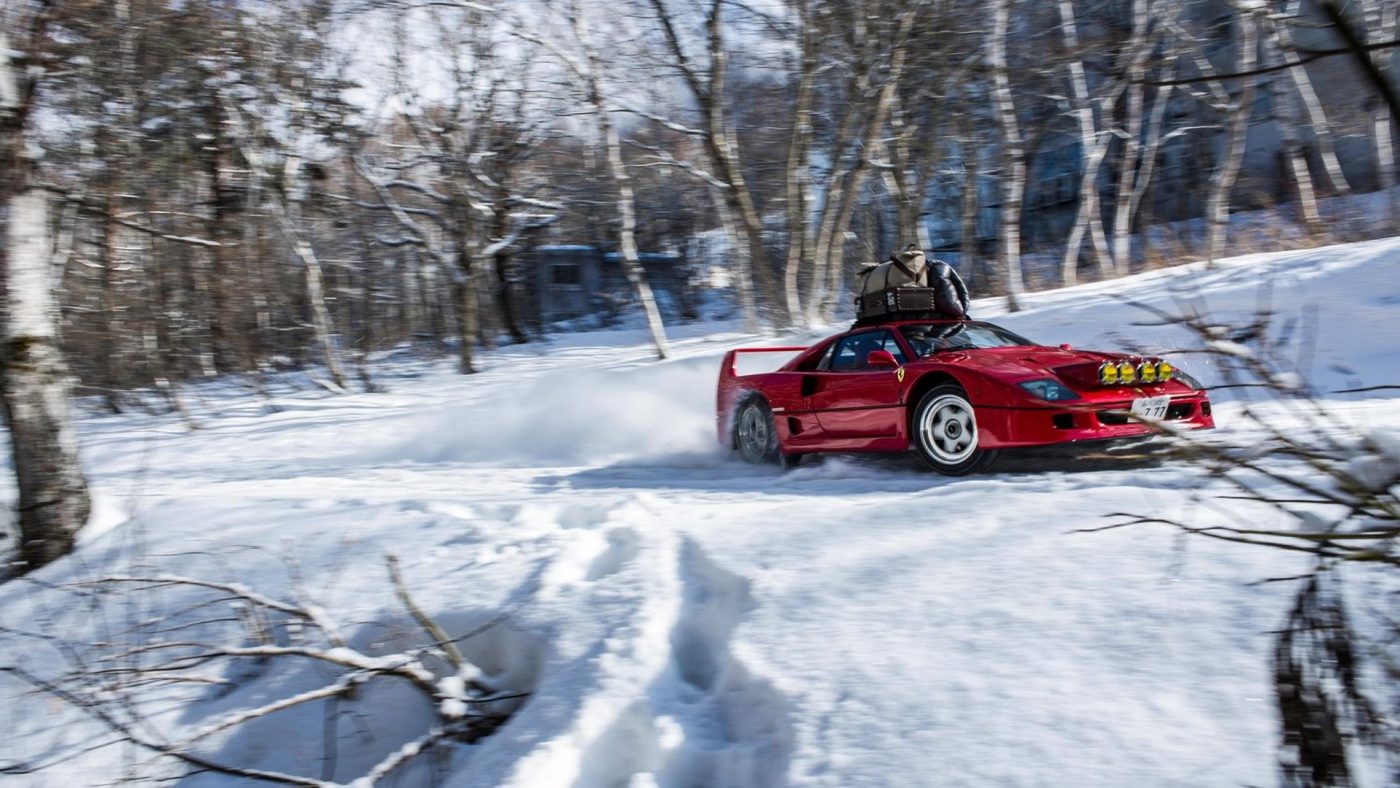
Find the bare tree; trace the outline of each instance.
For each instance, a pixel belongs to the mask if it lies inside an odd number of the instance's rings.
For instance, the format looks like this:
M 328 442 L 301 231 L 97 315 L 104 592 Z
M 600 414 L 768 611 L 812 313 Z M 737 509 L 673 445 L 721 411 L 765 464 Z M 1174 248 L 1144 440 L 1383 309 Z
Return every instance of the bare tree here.
M 388 247 L 414 246 L 422 249 L 435 268 L 450 280 L 458 315 L 459 363 L 462 373 L 476 372 L 475 351 L 480 339 L 482 285 L 494 267 L 500 295 L 492 300 L 507 318 L 507 329 L 516 340 L 525 337 L 509 308 L 508 255 L 525 235 L 558 219 L 560 205 L 532 194 L 534 182 L 520 172 L 550 130 L 550 119 L 527 86 L 533 75 L 529 54 L 510 56 L 496 22 L 498 9 L 463 2 L 454 7 L 424 9 L 426 25 L 410 25 L 404 16 L 397 18 L 389 102 L 399 108 L 386 129 L 368 137 L 354 157 L 356 170 L 372 187 L 378 202 L 355 204 L 385 212 L 397 222 L 396 235 L 380 234 L 377 241 Z M 414 55 L 421 46 L 431 46 L 445 63 L 443 77 L 450 89 L 442 100 L 425 98 L 414 65 Z M 433 37 L 426 43 L 416 39 L 430 31 Z
M 90 501 L 78 454 L 78 443 L 70 412 L 68 368 L 58 342 L 47 194 L 34 182 L 33 142 L 25 138 L 42 69 L 39 56 L 47 29 L 42 15 L 17 53 L 6 31 L 0 28 L 0 202 L 7 214 L 4 242 L 0 254 L 6 299 L 3 354 L 3 389 L 5 420 L 11 439 L 18 494 L 18 513 L 21 536 L 20 557 L 24 569 L 36 569 L 71 551 L 77 531 L 86 523 Z
M 551 36 L 543 34 L 516 17 L 498 17 L 508 25 L 510 34 L 548 52 L 561 64 L 577 97 L 591 113 L 607 159 L 609 172 L 617 191 L 617 208 L 620 219 L 620 258 L 625 276 L 636 292 L 658 359 L 669 357 L 669 347 L 659 310 L 640 260 L 636 240 L 636 206 L 632 180 L 622 149 L 621 136 L 612 117 L 619 103 L 613 94 L 595 38 L 592 19 L 576 0 L 571 0 L 560 11 L 572 35 L 571 46 L 567 47 Z M 493 15 L 499 11 L 480 7 Z
M 211 187 L 216 207 L 226 160 L 236 153 L 247 166 L 248 189 L 262 198 L 282 240 L 300 274 L 306 307 L 305 324 L 333 391 L 344 391 L 346 382 L 339 339 L 327 303 L 326 272 L 318 253 L 307 210 L 311 195 L 309 170 L 321 171 L 328 154 L 352 110 L 335 93 L 344 83 L 336 78 L 327 41 L 330 31 L 330 6 L 320 3 L 291 3 L 281 9 L 280 24 L 266 24 L 239 31 L 244 51 L 242 61 L 222 64 L 226 71 L 242 65 L 237 82 L 214 74 L 207 80 L 216 121 L 209 150 Z M 222 294 L 228 287 L 227 256 L 215 254 L 214 291 Z M 216 301 L 210 320 L 215 325 L 231 321 L 228 309 Z M 298 39 L 299 57 L 294 63 L 282 62 L 291 37 Z M 213 230 L 228 235 L 221 211 L 215 207 Z
M 1001 170 L 1000 177 L 1001 193 L 999 243 L 1000 264 L 1004 272 L 1006 293 L 1010 310 L 1018 312 L 1024 285 L 1021 263 L 1021 211 L 1026 182 L 1025 154 L 1011 87 L 1010 68 L 1007 52 L 1009 32 L 1011 0 L 994 0 L 990 5 L 991 21 L 988 44 L 988 61 L 993 83 L 993 97 L 999 133 Z
M 1164 128 L 1166 114 L 1173 101 L 1173 87 L 1164 85 L 1155 94 L 1143 139 L 1135 148 L 1135 154 L 1130 161 L 1125 153 L 1122 161 L 1114 214 L 1113 255 L 1115 270 L 1122 274 L 1128 272 L 1131 260 L 1131 236 L 1141 210 L 1142 203 L 1152 185 L 1158 163 L 1158 154 L 1165 139 Z M 1169 53 L 1161 67 L 1161 73 L 1171 74 L 1176 70 L 1177 56 Z M 1122 174 L 1126 169 L 1130 174 Z
M 960 268 L 970 287 L 986 288 L 986 283 L 977 274 L 982 270 L 981 251 L 979 247 L 978 228 L 978 219 L 980 208 L 980 188 L 982 175 L 980 166 L 981 148 L 970 113 L 965 112 L 958 118 L 961 179 L 962 184 L 960 206 L 959 239 Z
M 572 58 L 566 63 L 580 83 L 585 100 L 592 109 L 603 140 L 612 177 L 618 193 L 617 203 L 620 220 L 620 236 L 621 258 L 626 276 L 638 295 L 658 357 L 665 360 L 670 353 L 659 311 L 639 259 L 636 241 L 636 208 L 631 176 L 623 154 L 619 132 L 611 116 L 611 109 L 603 89 L 602 63 L 593 39 L 593 34 L 581 9 L 575 5 L 569 10 L 575 38 L 584 56 L 583 60 Z
M 856 17 L 847 26 L 849 60 L 845 65 L 851 76 L 844 91 L 846 100 L 844 112 L 827 153 L 831 168 L 824 185 L 823 204 L 811 253 L 815 264 L 806 306 L 809 323 L 830 322 L 846 286 L 845 242 L 877 152 L 896 102 L 896 93 L 910 58 L 911 38 L 918 17 L 928 3 L 917 0 L 901 4 L 895 17 L 885 25 L 873 24 L 877 18 L 866 6 L 856 5 L 850 9 Z
M 332 788 L 349 784 L 370 786 L 406 774 L 433 749 L 477 741 L 495 732 L 529 695 L 528 688 L 499 687 L 463 654 L 468 641 L 489 632 L 506 619 L 504 613 L 465 633 L 450 635 L 410 594 L 397 558 L 387 557 L 389 581 L 405 621 L 381 624 L 409 634 L 391 648 L 364 642 L 293 583 L 293 593 L 276 596 L 239 583 L 142 570 L 110 574 L 41 591 L 82 599 L 99 618 L 123 623 L 89 637 L 27 625 L 22 630 L 0 624 L 0 637 L 48 657 L 28 664 L 0 663 L 0 671 L 100 724 L 104 738 L 131 746 L 120 777 L 129 781 L 168 781 L 204 771 L 269 784 Z M 402 690 L 427 712 L 412 730 L 384 731 L 395 737 L 407 736 L 400 747 L 373 746 L 380 751 L 362 772 L 347 766 L 341 756 L 338 709 L 391 686 Z M 320 705 L 326 707 L 326 727 L 314 726 L 296 746 L 321 749 L 319 777 L 289 766 L 276 769 L 210 752 L 220 737 L 257 729 L 260 724 Z M 316 680 L 297 692 L 273 686 L 270 693 L 258 692 L 255 702 L 222 707 L 188 731 L 175 731 L 153 707 L 167 704 L 173 692 L 203 690 L 229 695 L 289 665 L 314 665 Z M 4 764 L 0 773 L 47 777 L 47 769 L 92 743 L 79 738 L 50 753 L 35 753 L 34 759 Z M 162 609 L 165 615 L 132 621 L 121 613 L 155 598 L 180 601 Z M 364 715 L 367 726 L 377 727 L 372 715 Z M 413 719 L 397 716 L 394 725 Z
M 920 74 L 923 78 L 904 81 L 896 92 L 895 105 L 890 114 L 890 138 L 888 142 L 877 140 L 878 149 L 885 153 L 884 160 L 877 163 L 887 193 L 893 203 L 896 238 L 911 239 L 925 250 L 932 245 L 927 226 L 923 219 L 923 210 L 930 185 L 934 183 L 933 171 L 945 151 L 947 137 L 938 123 L 941 107 L 933 87 L 925 81 L 926 75 Z M 907 89 L 912 81 L 913 89 Z
M 1089 238 L 1094 261 L 1101 273 L 1116 270 L 1107 245 L 1099 199 L 1099 173 L 1108 151 L 1111 137 L 1101 129 L 1107 119 L 1113 115 L 1119 91 L 1112 84 L 1106 96 L 1091 96 L 1088 84 L 1073 0 L 1059 0 L 1058 5 L 1064 46 L 1068 56 L 1067 66 L 1074 110 L 1079 126 L 1081 156 L 1084 161 L 1080 187 L 1078 215 L 1071 230 L 1062 267 L 1062 282 L 1069 286 L 1076 282 L 1079 256 L 1086 232 Z M 1134 32 L 1139 33 L 1139 28 L 1135 23 Z
M 698 128 L 686 130 L 702 141 L 712 168 L 723 185 L 721 196 L 727 208 L 721 216 L 739 217 L 746 246 L 740 260 L 743 269 L 736 273 L 743 301 L 751 297 L 744 292 L 755 288 L 767 304 L 778 305 L 778 289 L 765 251 L 763 223 L 756 200 L 745 173 L 737 132 L 730 116 L 728 89 L 729 52 L 726 47 L 723 12 L 726 4 L 720 0 L 709 0 L 705 8 L 703 61 L 698 63 L 680 34 L 674 11 L 662 0 L 648 0 L 674 65 L 696 103 L 702 122 Z M 790 294 L 782 302 L 789 322 L 797 316 Z M 812 43 L 804 38 L 801 44 L 804 65 L 810 62 Z M 810 102 L 810 92 L 804 100 L 799 88 L 798 105 L 801 114 L 804 102 Z M 801 6 L 807 0 L 796 0 Z
M 1372 434 L 1358 431 L 1329 404 L 1327 397 L 1396 388 L 1382 384 L 1358 390 L 1319 392 L 1302 375 L 1287 338 L 1297 332 L 1282 328 L 1266 296 L 1248 323 L 1234 325 L 1187 308 L 1169 312 L 1146 306 L 1153 326 L 1181 326 L 1194 341 L 1189 351 L 1207 355 L 1221 380 L 1217 388 L 1239 392 L 1245 400 L 1235 434 L 1247 436 L 1245 441 L 1179 432 L 1166 422 L 1154 425 L 1174 438 L 1172 454 L 1202 471 L 1201 496 L 1232 503 L 1230 507 L 1209 507 L 1220 515 L 1208 523 L 1157 514 L 1115 513 L 1115 523 L 1092 531 L 1151 525 L 1172 527 L 1192 536 L 1307 556 L 1312 563 L 1302 574 L 1263 582 L 1298 584 L 1285 623 L 1275 631 L 1272 665 L 1280 728 L 1280 783 L 1287 786 L 1355 786 L 1356 764 L 1367 750 L 1381 768 L 1393 770 L 1400 745 L 1395 713 L 1400 704 L 1392 677 L 1400 659 L 1400 622 L 1393 617 L 1400 563 L 1400 455 Z M 1261 525 L 1283 519 L 1287 526 Z
M 1206 208 L 1208 227 L 1207 252 L 1209 261 L 1213 262 L 1225 256 L 1228 235 L 1231 197 L 1243 162 L 1248 130 L 1254 108 L 1255 80 L 1246 78 L 1238 83 L 1237 90 L 1226 107 L 1227 121 L 1225 148 L 1217 161 L 1210 180 L 1210 190 Z M 1234 46 L 1236 72 L 1251 72 L 1257 64 L 1259 8 L 1241 3 L 1236 8 L 1236 22 L 1239 31 Z
M 800 275 L 805 260 L 809 260 L 814 251 L 809 246 L 813 190 L 812 154 L 815 118 L 814 108 L 818 86 L 819 52 L 821 45 L 818 31 L 824 26 L 819 18 L 828 13 L 824 5 L 803 0 L 793 0 L 791 7 L 798 25 L 799 47 L 792 128 L 784 173 L 786 207 L 787 253 L 783 271 L 783 295 L 785 313 L 794 317 L 801 313 Z
M 1322 220 L 1316 197 L 1316 190 L 1301 142 L 1301 113 L 1294 82 L 1286 83 L 1284 74 L 1275 73 L 1267 80 L 1273 113 L 1280 130 L 1282 153 L 1293 181 L 1301 214 L 1309 230 L 1314 233 L 1320 232 Z M 1286 62 L 1276 35 L 1267 34 L 1277 26 L 1271 19 L 1265 17 L 1260 20 L 1266 34 L 1261 39 L 1266 66 L 1281 65 Z
M 1373 113 L 1373 131 L 1380 184 L 1383 189 L 1391 189 L 1396 183 L 1395 139 L 1392 135 L 1392 124 L 1396 120 L 1390 102 L 1384 100 L 1375 102 Z M 1400 3 L 1396 0 L 1366 0 L 1362 3 L 1365 27 L 1368 36 L 1379 42 L 1393 41 L 1400 30 Z M 1384 49 L 1371 52 L 1372 65 L 1375 71 L 1385 74 L 1392 50 Z M 1395 202 L 1392 198 L 1390 203 L 1393 215 Z
M 1266 32 L 1274 38 L 1285 62 L 1291 66 L 1288 71 L 1306 112 L 1313 136 L 1318 146 L 1318 153 L 1331 184 L 1331 188 L 1342 195 L 1350 192 L 1350 185 L 1342 169 L 1333 144 L 1331 128 L 1322 102 L 1317 94 L 1307 70 L 1302 63 L 1294 44 L 1290 26 L 1298 18 L 1301 0 L 1293 0 L 1285 10 L 1285 19 L 1265 18 Z
M 333 335 L 332 321 L 326 305 L 324 270 L 306 231 L 303 206 L 308 193 L 301 156 L 294 152 L 287 156 L 284 168 L 284 185 L 288 192 L 286 201 L 278 199 L 275 204 L 280 224 L 303 270 L 313 335 L 331 383 L 336 389 L 345 390 L 345 379 L 338 343 Z
M 1150 60 L 1159 38 L 1156 32 L 1164 9 L 1157 3 L 1146 0 L 1134 0 L 1131 9 L 1131 34 L 1123 55 L 1123 77 L 1126 81 L 1126 105 L 1122 125 L 1114 129 L 1121 140 L 1113 217 L 1111 274 L 1120 275 L 1129 272 L 1132 261 L 1132 238 L 1141 203 L 1151 184 L 1157 161 L 1157 154 L 1162 138 L 1162 121 L 1173 96 L 1170 88 L 1160 88 L 1153 99 L 1151 114 L 1147 114 L 1148 87 L 1144 84 Z M 1174 67 L 1175 55 L 1169 51 L 1163 68 L 1169 71 Z

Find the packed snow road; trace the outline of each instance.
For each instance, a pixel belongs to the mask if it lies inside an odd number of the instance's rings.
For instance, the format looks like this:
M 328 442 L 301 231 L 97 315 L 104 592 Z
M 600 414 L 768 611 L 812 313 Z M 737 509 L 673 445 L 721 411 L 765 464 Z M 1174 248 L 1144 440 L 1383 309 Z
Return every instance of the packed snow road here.
M 1280 553 L 1191 539 L 1151 526 L 1081 534 L 1119 511 L 1205 522 L 1260 514 L 1214 497 L 1218 491 L 1191 467 L 1131 458 L 1080 461 L 1040 452 L 968 479 L 932 476 L 908 458 L 829 457 L 788 471 L 740 465 L 714 444 L 712 402 L 718 358 L 731 346 L 770 343 L 710 326 L 688 327 L 671 362 L 652 363 L 633 332 L 593 333 L 491 354 L 486 373 L 463 379 L 445 365 L 385 363 L 379 373 L 389 392 L 332 397 L 304 392 L 277 396 L 276 409 L 237 391 L 207 394 L 195 432 L 168 418 L 94 417 L 83 421 L 84 451 L 101 500 L 78 555 L 40 574 L 58 583 L 144 562 L 184 576 L 230 579 L 275 595 L 294 584 L 341 621 L 382 622 L 400 614 L 384 572 L 384 554 L 395 553 L 419 603 L 456 634 L 506 613 L 507 620 L 465 643 L 467 655 L 500 684 L 533 694 L 499 733 L 459 752 L 446 768 L 451 786 L 594 786 L 1237 785 L 1275 782 L 1277 728 L 1269 669 L 1270 639 L 1288 604 L 1287 588 L 1253 582 L 1294 572 L 1301 564 Z M 1042 342 L 1165 352 L 1188 344 L 1179 329 L 1133 326 L 1146 318 L 1129 300 L 1247 320 L 1265 299 L 1281 325 L 1292 320 L 1304 370 L 1322 391 L 1384 382 L 1400 364 L 1400 295 L 1390 273 L 1400 258 L 1400 240 L 1229 261 L 1214 272 L 1176 270 L 1034 296 L 1029 311 L 995 318 L 990 303 L 973 311 Z M 284 723 L 216 741 L 209 753 L 227 761 L 312 775 L 324 770 L 321 713 L 308 710 Z M 381 720 L 331 730 L 356 745 L 342 749 L 332 778 L 349 781 L 409 738 L 392 724 L 410 712 L 380 704 Z M 27 760 L 96 731 L 63 714 L 16 714 L 0 762 Z M 109 747 L 19 780 L 38 785 L 102 784 L 121 774 L 122 763 Z M 1332 397 L 1339 419 L 1368 430 L 1400 431 L 1394 400 Z M 178 732 L 226 701 L 183 697 L 160 720 Z M 0 617 L 9 625 L 43 603 L 39 591 L 0 587 Z M 13 710 L 49 708 L 50 702 L 0 682 L 0 704 Z M 1241 404 L 1218 407 L 1219 437 L 1248 440 L 1230 425 Z M 52 628 L 82 626 L 45 607 Z M 196 784 L 226 784 L 230 778 L 202 775 Z M 1209 381 L 1188 355 L 1180 365 Z M 292 683 L 259 691 L 299 692 Z

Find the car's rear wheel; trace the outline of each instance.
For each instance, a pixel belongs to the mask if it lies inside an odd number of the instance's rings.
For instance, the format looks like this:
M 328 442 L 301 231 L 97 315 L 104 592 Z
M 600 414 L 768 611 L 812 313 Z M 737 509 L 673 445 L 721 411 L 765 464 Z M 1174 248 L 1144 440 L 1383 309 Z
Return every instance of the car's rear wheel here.
M 777 463 L 781 459 L 776 429 L 773 421 L 771 408 L 763 398 L 754 395 L 743 402 L 736 413 L 733 429 L 733 443 L 741 458 L 750 463 Z
M 953 384 L 944 384 L 932 388 L 920 400 L 911 423 L 914 445 L 922 457 L 936 472 L 954 476 L 967 474 L 988 463 L 994 458 L 996 452 L 981 449 L 974 410 L 961 387 Z

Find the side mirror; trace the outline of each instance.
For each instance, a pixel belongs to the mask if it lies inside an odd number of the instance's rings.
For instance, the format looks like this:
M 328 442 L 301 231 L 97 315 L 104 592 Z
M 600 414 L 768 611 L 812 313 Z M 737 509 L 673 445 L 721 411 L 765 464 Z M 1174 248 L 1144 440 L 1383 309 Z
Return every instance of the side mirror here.
M 871 351 L 867 358 L 867 367 L 873 369 L 892 369 L 897 368 L 899 364 L 892 354 L 888 351 L 880 349 Z

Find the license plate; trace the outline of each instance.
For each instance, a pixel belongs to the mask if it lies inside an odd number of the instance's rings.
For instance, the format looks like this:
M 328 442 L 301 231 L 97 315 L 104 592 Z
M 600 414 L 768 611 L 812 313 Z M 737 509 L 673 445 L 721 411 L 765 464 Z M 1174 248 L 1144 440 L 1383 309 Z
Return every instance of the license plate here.
M 1131 412 L 1133 416 L 1150 421 L 1163 421 L 1166 417 L 1170 400 L 1170 396 L 1159 396 L 1155 397 L 1139 398 L 1132 401 Z

